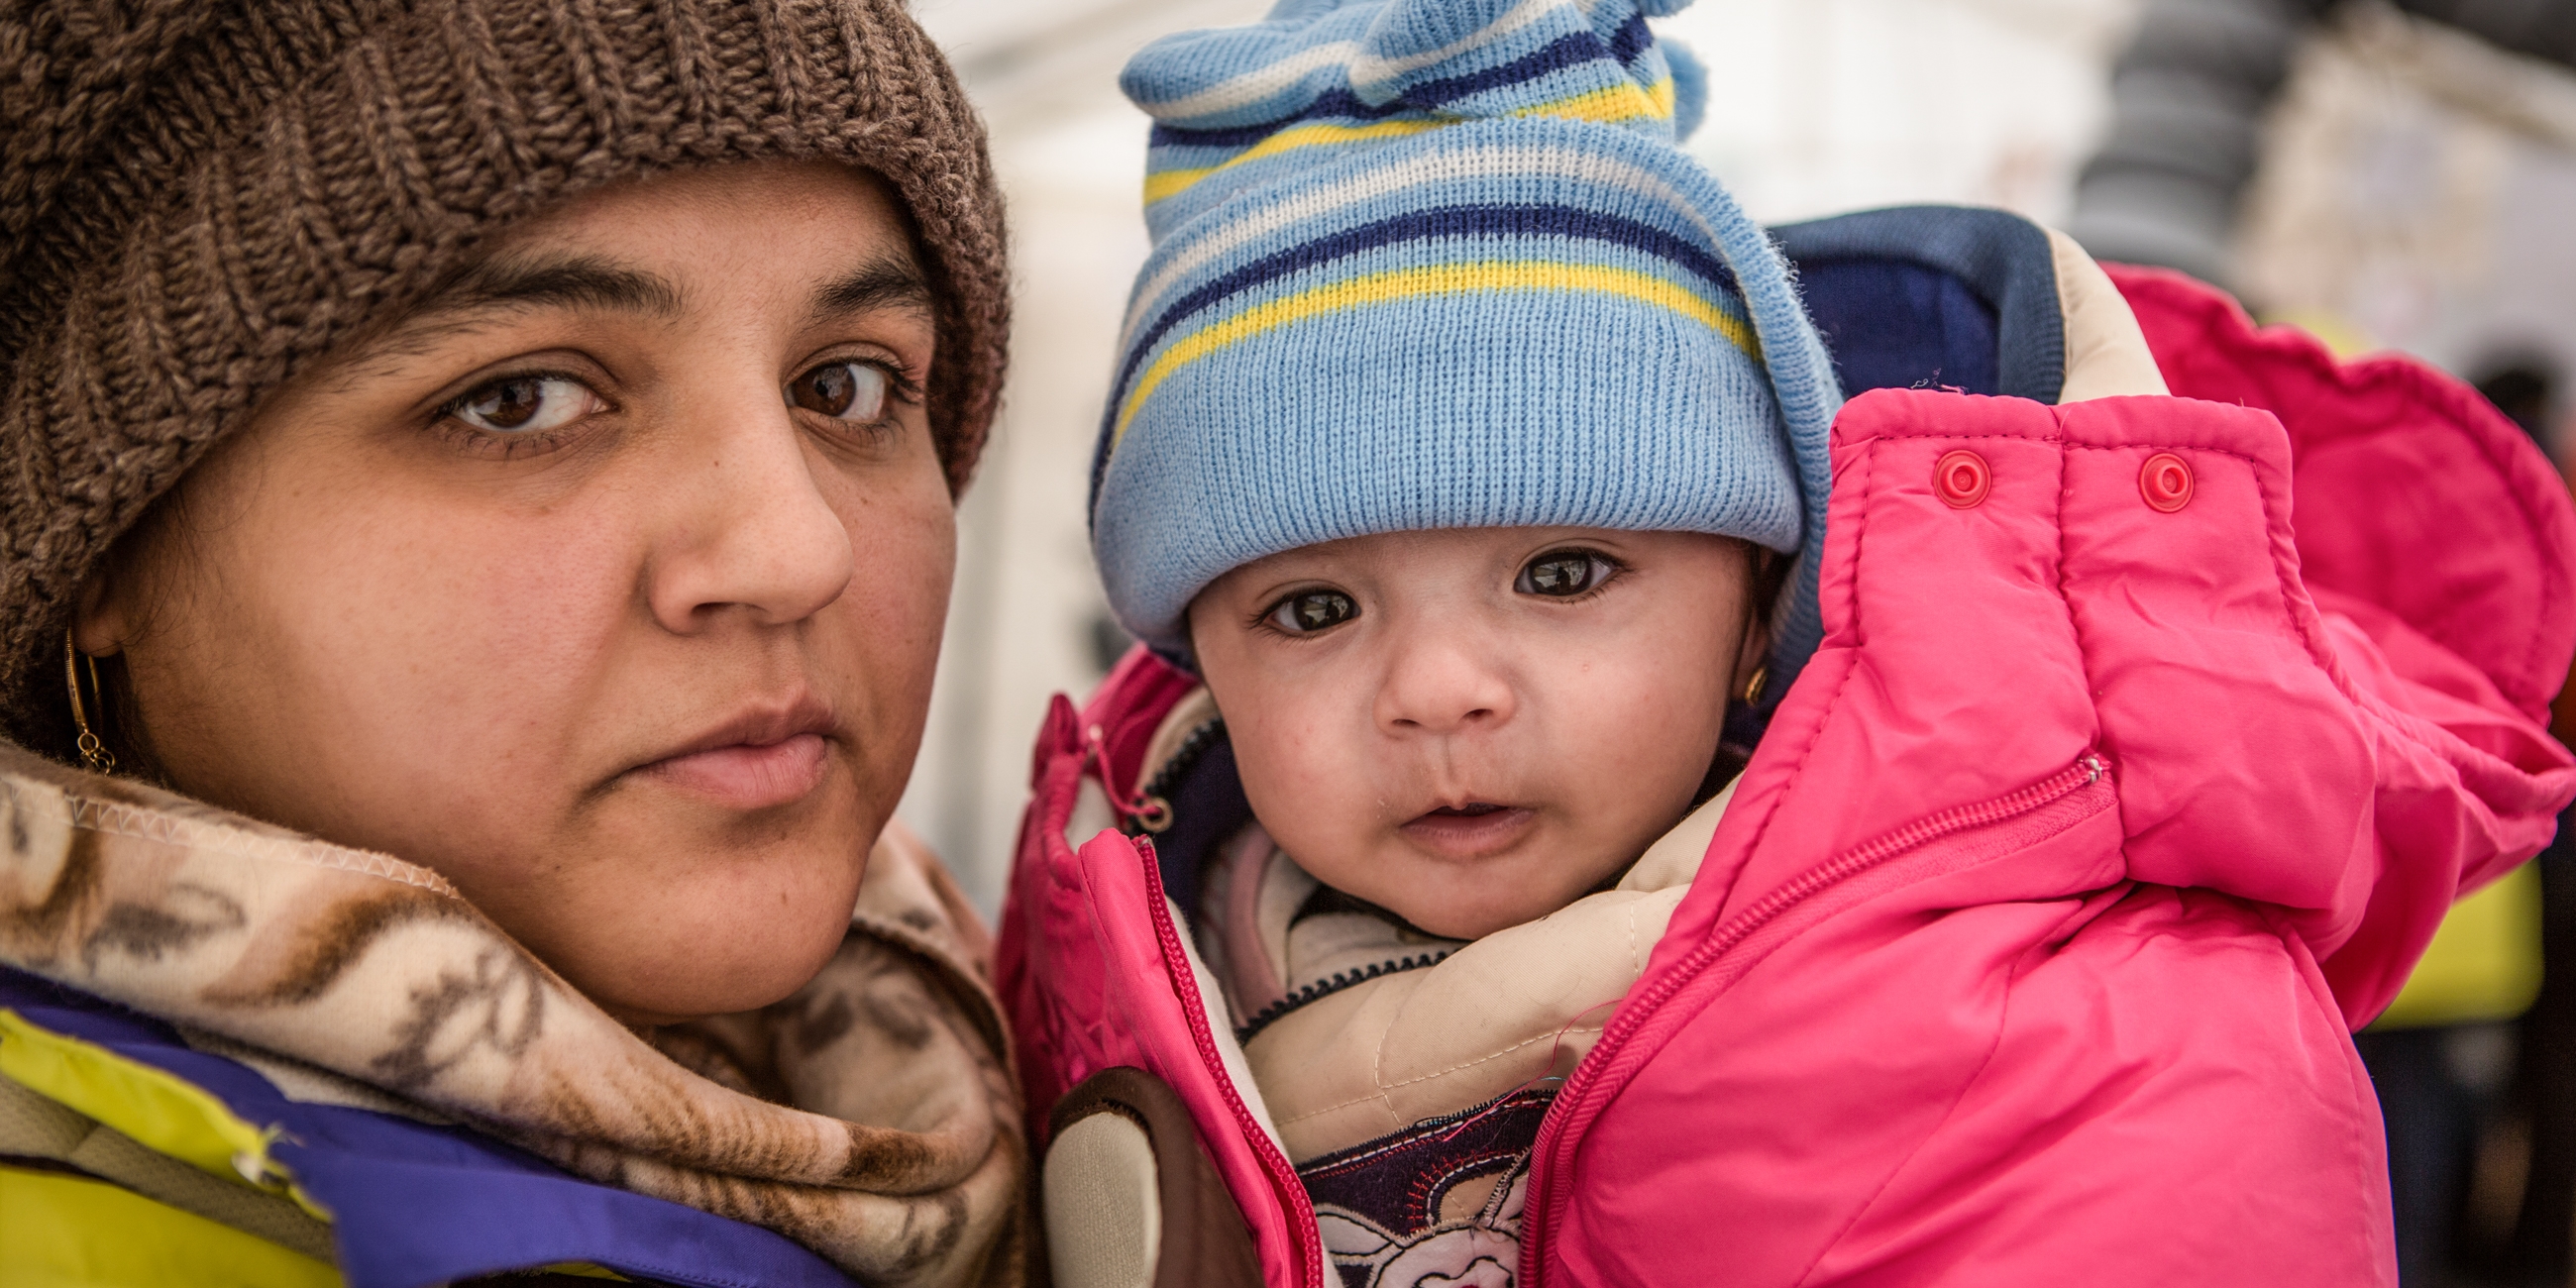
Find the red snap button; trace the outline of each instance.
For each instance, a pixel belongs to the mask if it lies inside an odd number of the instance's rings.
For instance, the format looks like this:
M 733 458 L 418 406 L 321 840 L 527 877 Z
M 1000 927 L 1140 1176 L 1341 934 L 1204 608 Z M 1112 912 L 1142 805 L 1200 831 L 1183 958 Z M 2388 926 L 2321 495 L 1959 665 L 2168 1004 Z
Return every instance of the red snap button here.
M 1976 452 L 1961 449 L 1948 452 L 1938 459 L 1934 473 L 1934 489 L 1946 503 L 1955 508 L 1970 508 L 1979 504 L 1986 498 L 1991 486 L 1991 473 L 1987 461 Z
M 2145 462 L 2140 475 L 2140 488 L 2146 503 L 2156 511 L 2171 513 L 2183 508 L 2193 499 L 2194 477 L 2188 462 L 2176 454 L 2165 452 L 2152 455 Z

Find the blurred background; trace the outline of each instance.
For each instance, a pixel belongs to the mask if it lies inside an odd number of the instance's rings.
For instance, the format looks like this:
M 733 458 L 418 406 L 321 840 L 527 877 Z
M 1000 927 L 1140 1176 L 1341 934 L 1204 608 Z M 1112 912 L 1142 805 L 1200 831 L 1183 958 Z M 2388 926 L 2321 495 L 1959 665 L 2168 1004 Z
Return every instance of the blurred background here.
M 1942 202 L 1999 206 L 2069 230 L 2099 258 L 2173 266 L 2234 290 L 2263 320 L 2304 326 L 2342 353 L 2406 350 L 2473 382 L 2562 462 L 2576 429 L 2576 0 L 1703 0 L 1657 27 L 1694 48 L 1713 72 L 1708 120 L 1688 145 L 1760 220 L 1776 223 L 1888 204 Z M 1011 379 L 980 477 L 961 508 L 961 563 L 926 745 L 900 813 L 937 846 L 988 915 L 999 905 L 1038 723 L 1052 693 L 1085 694 L 1128 643 L 1106 615 L 1086 544 L 1085 485 L 1119 312 L 1147 248 L 1138 206 L 1147 122 L 1117 94 L 1116 74 L 1135 48 L 1175 30 L 1258 21 L 1267 0 L 913 0 L 984 114 L 1012 217 L 1017 304 Z M 2403 1280 L 2408 1285 L 2568 1284 L 2576 1185 L 2576 963 L 2552 977 L 2543 964 L 2576 962 L 2576 866 L 2555 847 L 2538 863 L 2457 908 L 2404 998 L 2359 1041 L 2388 1118 Z

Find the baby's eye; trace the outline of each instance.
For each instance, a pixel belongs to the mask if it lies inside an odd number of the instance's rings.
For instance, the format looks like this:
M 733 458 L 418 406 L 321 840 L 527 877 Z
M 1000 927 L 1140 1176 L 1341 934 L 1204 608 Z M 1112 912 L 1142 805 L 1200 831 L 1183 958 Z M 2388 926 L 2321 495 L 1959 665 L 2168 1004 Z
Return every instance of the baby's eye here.
M 505 378 L 474 390 L 448 407 L 445 413 L 477 429 L 497 434 L 528 435 L 561 427 L 604 406 L 596 394 L 576 380 L 565 377 L 531 375 Z
M 1359 614 L 1358 606 L 1347 594 L 1331 590 L 1314 590 L 1295 593 L 1284 598 L 1271 608 L 1265 616 L 1270 624 L 1287 633 L 1300 634 L 1320 631 L 1356 618 Z
M 857 361 L 838 361 L 817 366 L 797 376 L 784 389 L 788 405 L 840 420 L 871 423 L 881 416 L 889 383 L 887 372 L 869 363 Z
M 1563 550 L 1542 554 L 1524 565 L 1513 587 L 1519 593 L 1555 597 L 1574 597 L 1601 586 L 1616 570 L 1616 566 L 1600 554 L 1581 550 Z

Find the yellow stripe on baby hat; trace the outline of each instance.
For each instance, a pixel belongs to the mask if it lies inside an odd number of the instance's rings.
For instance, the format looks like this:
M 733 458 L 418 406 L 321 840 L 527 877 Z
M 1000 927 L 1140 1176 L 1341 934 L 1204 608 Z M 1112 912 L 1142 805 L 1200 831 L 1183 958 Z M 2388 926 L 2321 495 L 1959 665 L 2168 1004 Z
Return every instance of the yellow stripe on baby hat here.
M 1640 119 L 1668 119 L 1673 115 L 1675 98 L 1674 81 L 1667 75 L 1648 90 L 1633 83 L 1623 83 L 1518 110 L 1512 115 L 1524 117 L 1549 117 L 1584 120 L 1615 124 Z
M 1147 176 L 1144 187 L 1144 199 L 1149 205 L 1185 190 L 1208 176 L 1237 165 L 1305 147 L 1406 136 L 1457 123 L 1453 121 L 1426 119 L 1388 120 L 1360 126 L 1321 123 L 1298 126 L 1273 134 L 1258 144 L 1216 166 L 1163 172 Z
M 1302 125 L 1283 130 L 1218 165 L 1148 174 L 1142 196 L 1148 206 L 1183 192 L 1209 176 L 1244 163 L 1308 147 L 1406 136 L 1465 123 L 1477 117 L 1398 119 L 1357 126 L 1328 123 Z M 1633 120 L 1671 118 L 1674 106 L 1674 83 L 1668 75 L 1649 89 L 1623 83 L 1520 109 L 1511 114 L 1523 117 L 1549 117 L 1617 123 Z
M 1310 317 L 1405 299 L 1497 291 L 1573 291 L 1620 296 L 1672 311 L 1704 324 L 1759 363 L 1759 343 L 1744 321 L 1707 299 L 1667 279 L 1622 268 L 1547 261 L 1484 261 L 1394 270 L 1324 285 L 1249 309 L 1185 337 L 1167 348 L 1140 376 L 1122 406 L 1110 440 L 1113 452 L 1145 399 L 1178 368 L 1248 339 Z

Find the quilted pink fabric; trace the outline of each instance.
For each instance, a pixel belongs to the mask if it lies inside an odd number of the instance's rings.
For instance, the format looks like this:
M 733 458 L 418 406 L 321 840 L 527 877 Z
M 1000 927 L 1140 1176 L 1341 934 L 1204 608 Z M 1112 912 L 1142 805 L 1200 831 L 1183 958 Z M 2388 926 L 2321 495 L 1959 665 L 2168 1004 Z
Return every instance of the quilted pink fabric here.
M 2170 274 L 2116 271 L 2178 396 L 2061 406 L 1929 391 L 1869 392 L 1841 413 L 1822 583 L 1827 640 L 1782 706 L 1648 972 L 1553 1105 L 1538 1142 L 1520 1282 L 1551 1285 L 2173 1284 L 2277 1287 L 2395 1282 L 2381 1124 L 2348 1032 L 2387 1004 L 2452 899 L 2535 853 L 2576 788 L 2576 768 L 2539 723 L 2576 647 L 2576 510 L 2540 455 L 2467 389 L 2400 358 L 2340 366 L 2301 336 L 2253 330 L 2223 297 Z M 1044 732 L 999 954 L 1033 1112 L 1102 1066 L 1148 1068 L 1180 1092 L 1257 1237 L 1271 1284 L 1321 1287 L 1327 1276 L 1303 1193 L 1216 1055 L 1144 845 L 1108 832 L 1073 850 L 1062 831 L 1085 774 L 1130 791 L 1147 736 L 1190 681 L 1138 654 L 1079 712 L 1059 704 Z M 1964 450 L 1985 467 L 1982 492 L 1940 486 L 1935 462 Z

